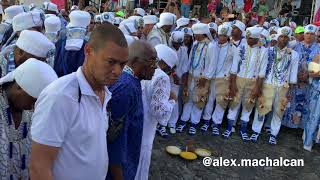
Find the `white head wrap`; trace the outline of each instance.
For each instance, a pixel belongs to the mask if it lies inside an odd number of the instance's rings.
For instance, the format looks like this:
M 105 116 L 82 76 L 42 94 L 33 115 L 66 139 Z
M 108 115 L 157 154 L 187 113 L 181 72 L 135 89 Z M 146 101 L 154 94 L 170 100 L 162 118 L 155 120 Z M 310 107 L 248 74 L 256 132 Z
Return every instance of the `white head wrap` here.
M 179 43 L 183 43 L 184 39 L 184 32 L 180 31 L 175 31 L 171 33 L 171 40 L 174 42 Z
M 26 13 L 24 12 L 19 14 L 13 18 L 13 24 L 12 22 L 14 32 L 18 32 L 24 30 L 35 27 L 41 27 L 43 24 L 44 17 L 41 16 L 44 16 L 40 13 L 38 12 L 28 12 Z
M 170 68 L 172 68 L 178 63 L 178 59 L 177 54 L 174 50 L 165 45 L 161 44 L 160 44 L 156 46 L 155 45 L 155 49 L 157 53 L 157 55 L 159 60 L 163 60 Z
M 144 23 L 144 25 L 151 24 L 155 24 L 159 21 L 158 20 L 157 16 L 153 15 L 148 15 L 143 17 Z
M 165 12 L 166 13 L 161 13 L 159 21 L 157 24 L 158 27 L 160 28 L 165 25 L 174 25 L 175 23 L 176 16 L 175 15 L 171 13 Z
M 180 26 L 184 26 L 188 25 L 190 20 L 188 19 L 190 18 L 186 18 L 182 17 L 183 18 L 180 18 L 176 21 L 177 27 L 178 28 L 182 27 Z
M 24 30 L 23 30 L 20 35 L 16 43 L 16 46 L 28 53 L 41 58 L 46 58 L 48 54 L 49 51 L 54 49 L 55 47 L 53 43 L 44 35 L 41 33 L 36 31 Z
M 7 7 L 4 11 L 4 18 L 5 22 L 9 23 L 10 24 L 11 24 L 14 17 L 19 14 L 23 12 L 24 12 L 23 6 L 19 5 L 14 5 Z
M 230 35 L 231 37 L 232 28 L 230 26 L 226 25 L 220 25 L 218 28 L 218 35 L 224 35 L 229 37 Z
M 43 89 L 49 85 L 51 83 L 58 78 L 54 70 L 48 64 L 33 58 L 29 59 L 19 66 L 13 71 L 7 74 L 7 75 L 0 79 L 0 85 L 2 85 L 8 82 L 11 82 L 15 81 L 26 93 L 34 98 L 38 98 Z

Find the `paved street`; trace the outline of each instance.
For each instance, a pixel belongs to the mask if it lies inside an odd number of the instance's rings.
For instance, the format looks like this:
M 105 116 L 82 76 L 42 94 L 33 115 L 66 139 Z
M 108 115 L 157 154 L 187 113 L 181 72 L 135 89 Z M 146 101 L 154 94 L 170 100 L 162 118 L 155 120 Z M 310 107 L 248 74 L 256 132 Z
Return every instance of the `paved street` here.
M 282 128 L 278 140 L 278 145 L 272 146 L 267 143 L 268 139 L 267 135 L 263 134 L 260 138 L 258 144 L 250 143 L 244 143 L 235 132 L 230 139 L 226 140 L 221 137 L 214 137 L 208 132 L 203 135 L 199 133 L 194 138 L 184 133 L 175 135 L 166 140 L 158 136 L 155 139 L 151 165 L 150 170 L 150 180 L 193 180 L 236 179 L 243 179 L 247 180 L 256 179 L 274 179 L 278 180 L 285 179 L 292 179 L 315 180 L 320 179 L 320 145 L 315 145 L 313 152 L 311 153 L 304 151 L 302 147 L 302 139 L 301 141 L 302 130 L 298 130 Z M 195 143 L 194 146 L 197 148 L 206 148 L 213 152 L 213 157 L 220 157 L 234 159 L 248 158 L 249 159 L 269 158 L 273 159 L 281 157 L 289 159 L 298 158 L 304 159 L 304 167 L 218 167 L 205 167 L 202 163 L 202 158 L 191 162 L 187 162 L 179 157 L 172 156 L 166 153 L 165 148 L 167 145 L 185 146 L 187 139 L 193 139 Z

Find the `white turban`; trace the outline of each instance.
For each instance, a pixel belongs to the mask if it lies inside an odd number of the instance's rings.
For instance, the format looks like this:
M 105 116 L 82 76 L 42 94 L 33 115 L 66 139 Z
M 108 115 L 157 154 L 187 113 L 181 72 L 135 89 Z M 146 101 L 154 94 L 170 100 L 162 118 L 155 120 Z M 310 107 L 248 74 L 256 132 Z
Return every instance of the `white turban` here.
M 238 20 L 235 20 L 232 24 L 233 27 L 237 27 L 239 29 L 243 32 L 245 32 L 246 26 L 244 23 Z
M 58 6 L 56 4 L 49 2 L 44 2 L 44 9 L 49 11 L 53 11 L 57 13 L 60 12 L 58 10 Z
M 114 23 L 114 13 L 110 12 L 105 12 L 101 14 L 101 21 L 104 22 L 108 22 L 112 24 Z
M 42 90 L 48 86 L 51 83 L 58 78 L 54 70 L 48 64 L 33 58 L 29 59 L 19 66 L 13 71 L 7 74 L 7 75 L 0 79 L 0 85 L 2 85 L 8 82 L 11 82 L 15 81 L 26 93 L 34 98 L 38 98 Z
M 198 24 L 194 24 L 192 27 L 193 34 L 203 34 L 207 35 L 210 40 L 212 41 L 213 38 L 212 37 L 210 32 L 209 27 L 207 24 L 201 23 L 196 23 Z
M 184 26 L 188 25 L 190 20 L 188 19 L 190 18 L 186 18 L 182 17 L 183 18 L 180 18 L 176 21 L 177 27 L 178 28 L 182 27 L 180 26 Z
M 20 48 L 22 50 L 32 55 L 42 58 L 46 58 L 50 50 L 53 50 L 55 47 L 53 43 L 44 35 L 41 33 L 36 31 L 24 30 L 23 30 L 20 35 L 16 43 L 16 46 Z
M 13 24 L 12 22 L 14 32 L 18 32 L 24 30 L 35 27 L 41 27 L 43 24 L 43 19 L 41 13 L 31 11 L 33 12 L 27 12 L 29 13 L 24 12 L 17 15 L 13 18 Z
M 158 59 L 162 60 L 171 68 L 172 68 L 178 63 L 178 59 L 177 54 L 174 50 L 165 45 L 161 44 L 155 46 L 155 51 L 156 49 Z
M 173 25 L 175 24 L 176 16 L 174 14 L 166 12 L 162 13 L 161 13 L 159 21 L 157 24 L 158 27 L 160 28 L 165 25 Z
M 144 25 L 151 24 L 155 24 L 159 21 L 158 20 L 157 16 L 153 15 L 148 15 L 143 17 Z
M 231 36 L 232 28 L 230 26 L 223 24 L 225 25 L 220 25 L 218 28 L 218 35 L 220 35 L 229 36 L 227 37 Z
M 90 24 L 91 18 L 90 14 L 87 12 L 85 11 L 75 10 L 73 11 L 69 14 L 70 22 L 68 25 L 68 27 L 70 27 L 87 28 L 88 25 Z
M 316 33 L 318 29 L 315 25 L 310 24 L 306 26 L 305 25 L 304 31 L 305 29 L 304 33 L 314 33 L 315 34 Z
M 216 31 L 217 32 L 218 31 L 218 27 L 216 23 L 212 22 L 208 24 L 210 30 L 211 29 L 212 29 Z
M 142 17 L 145 15 L 145 10 L 141 8 L 136 8 L 135 7 L 134 12 Z
M 184 40 L 184 32 L 180 31 L 175 31 L 171 33 L 171 40 L 174 42 L 178 43 L 182 43 Z
M 4 18 L 5 22 L 6 22 L 10 24 L 11 24 L 14 17 L 19 14 L 23 12 L 24 12 L 23 6 L 19 5 L 14 5 L 10 6 L 4 10 Z
M 259 39 L 260 37 L 261 31 L 262 31 L 260 27 L 250 27 L 248 28 L 247 28 L 246 32 L 246 36 L 250 37 L 251 38 Z
M 286 26 L 285 27 L 279 28 L 277 32 L 278 36 L 284 35 L 290 37 L 291 37 L 292 33 L 292 29 L 290 27 Z

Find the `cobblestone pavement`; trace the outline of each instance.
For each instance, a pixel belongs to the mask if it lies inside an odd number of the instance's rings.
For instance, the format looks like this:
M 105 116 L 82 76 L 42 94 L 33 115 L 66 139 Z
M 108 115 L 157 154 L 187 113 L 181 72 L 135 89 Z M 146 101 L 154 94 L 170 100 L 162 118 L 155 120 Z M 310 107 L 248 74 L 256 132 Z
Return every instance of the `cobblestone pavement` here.
M 191 137 L 185 133 L 173 135 L 168 139 L 164 139 L 156 135 L 154 143 L 150 172 L 150 180 L 214 180 L 242 179 L 246 180 L 257 179 L 266 179 L 287 180 L 291 179 L 312 180 L 320 180 L 320 144 L 315 145 L 312 153 L 303 150 L 302 145 L 302 130 L 282 128 L 278 139 L 278 143 L 275 147 L 268 144 L 268 137 L 266 133 L 262 134 L 259 138 L 259 142 L 255 144 L 251 142 L 244 143 L 239 137 L 237 132 L 232 134 L 231 138 L 226 140 L 221 137 L 212 137 L 209 131 L 202 135 L 198 130 L 197 136 Z M 288 159 L 304 159 L 304 167 L 205 167 L 202 163 L 202 158 L 189 162 L 182 159 L 178 156 L 172 156 L 166 153 L 165 147 L 169 145 L 174 145 L 184 147 L 189 139 L 193 139 L 195 148 L 204 148 L 208 149 L 213 153 L 212 157 L 220 157 L 240 160 L 241 158 L 250 159 L 258 159 L 267 157 L 274 159 L 282 157 Z

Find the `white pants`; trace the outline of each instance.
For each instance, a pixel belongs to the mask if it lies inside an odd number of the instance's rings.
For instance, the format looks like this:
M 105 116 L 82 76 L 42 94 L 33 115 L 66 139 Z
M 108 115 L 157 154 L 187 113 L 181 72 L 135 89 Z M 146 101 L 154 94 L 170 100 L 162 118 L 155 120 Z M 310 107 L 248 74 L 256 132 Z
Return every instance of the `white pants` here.
M 211 118 L 214 106 L 214 102 L 216 97 L 215 86 L 215 81 L 213 80 L 211 80 L 210 89 L 210 94 L 208 100 L 204 109 L 203 116 L 202 116 L 204 120 L 210 120 Z
M 277 113 L 276 113 L 278 105 L 277 103 L 280 102 L 279 99 L 280 98 L 277 90 L 275 90 L 275 96 L 273 102 L 272 109 L 273 109 L 271 113 L 271 133 L 273 136 L 277 136 L 279 132 L 281 127 L 281 123 L 282 117 L 279 117 Z M 259 115 L 257 110 L 256 109 L 254 120 L 252 126 L 252 130 L 257 133 L 261 133 L 261 130 L 264 123 L 265 117 L 266 116 L 261 116 Z
M 224 108 L 223 108 L 218 104 L 217 103 L 214 111 L 212 117 L 214 124 L 221 124 L 224 116 L 225 110 Z
M 175 128 L 179 117 L 179 107 L 181 102 L 180 101 L 179 94 L 180 90 L 180 86 L 172 83 L 171 86 L 171 91 L 175 93 L 177 97 L 177 101 L 174 107 L 170 118 L 168 122 L 168 127 L 173 128 Z
M 189 119 L 193 124 L 197 124 L 201 121 L 200 120 L 202 113 L 203 109 L 200 109 L 194 104 L 192 99 L 193 91 L 195 84 L 195 80 L 196 79 L 192 78 L 191 82 L 189 85 L 189 97 L 188 102 L 184 104 L 183 109 L 182 115 L 181 118 L 182 121 L 187 122 Z
M 240 101 L 240 102 L 236 107 L 232 109 L 233 108 L 229 108 L 228 117 L 229 120 L 231 120 L 235 121 L 237 119 L 239 108 L 240 110 L 241 102 L 243 101 Z M 240 119 L 245 122 L 249 122 L 250 115 L 252 111 L 253 108 L 249 109 L 251 110 L 246 110 L 243 106 Z

